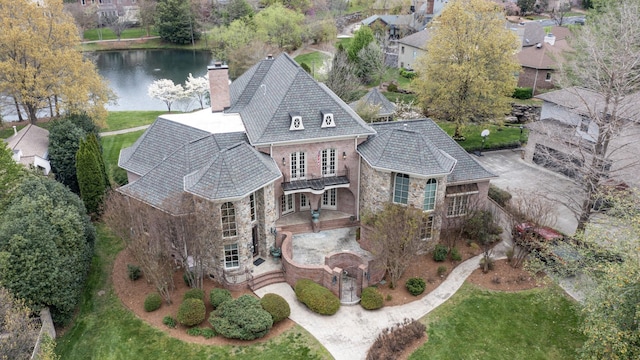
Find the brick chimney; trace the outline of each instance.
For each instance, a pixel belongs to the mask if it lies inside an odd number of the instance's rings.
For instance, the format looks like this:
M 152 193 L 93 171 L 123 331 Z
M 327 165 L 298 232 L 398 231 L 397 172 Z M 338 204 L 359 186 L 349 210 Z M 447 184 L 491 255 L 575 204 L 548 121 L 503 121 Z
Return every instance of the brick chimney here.
M 427 0 L 427 5 L 426 14 L 430 14 L 433 15 L 434 11 L 434 0 Z
M 223 64 L 220 62 L 215 62 L 214 65 L 208 66 L 208 74 L 210 89 L 210 100 L 212 112 L 220 112 L 230 107 L 230 92 L 229 87 L 228 66 Z

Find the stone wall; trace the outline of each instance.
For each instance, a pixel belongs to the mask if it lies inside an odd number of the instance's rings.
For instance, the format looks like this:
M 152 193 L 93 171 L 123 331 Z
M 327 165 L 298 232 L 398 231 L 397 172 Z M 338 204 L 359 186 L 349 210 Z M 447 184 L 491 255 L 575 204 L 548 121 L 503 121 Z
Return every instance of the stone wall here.
M 376 213 L 382 210 L 385 203 L 391 200 L 390 190 L 392 181 L 391 177 L 391 173 L 379 172 L 372 168 L 366 161 L 362 160 L 361 163 L 361 176 L 360 180 L 361 184 L 360 191 L 360 212 L 361 216 L 367 213 Z
M 541 105 L 524 105 L 520 104 L 512 103 L 512 109 L 510 115 L 506 119 L 508 123 L 522 124 L 531 122 L 539 120 L 541 111 Z

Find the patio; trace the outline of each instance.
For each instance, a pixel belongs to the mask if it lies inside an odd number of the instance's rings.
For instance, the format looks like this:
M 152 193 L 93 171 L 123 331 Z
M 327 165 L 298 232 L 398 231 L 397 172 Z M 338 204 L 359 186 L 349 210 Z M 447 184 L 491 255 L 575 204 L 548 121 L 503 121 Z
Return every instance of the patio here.
M 372 254 L 365 250 L 361 249 L 355 238 L 357 227 L 350 227 L 323 231 L 316 233 L 306 233 L 293 235 L 293 262 L 303 265 L 325 265 L 325 256 L 332 253 L 343 252 L 348 251 L 359 255 L 369 260 L 374 258 Z

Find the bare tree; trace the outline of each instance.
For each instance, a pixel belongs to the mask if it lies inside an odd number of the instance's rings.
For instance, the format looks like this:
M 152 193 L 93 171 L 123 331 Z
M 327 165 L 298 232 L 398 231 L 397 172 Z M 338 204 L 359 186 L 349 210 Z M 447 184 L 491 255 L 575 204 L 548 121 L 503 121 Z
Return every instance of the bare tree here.
M 115 13 L 109 13 L 103 12 L 100 18 L 101 25 L 105 26 L 112 30 L 115 35 L 117 36 L 118 40 L 121 40 L 122 33 L 128 26 L 127 22 L 122 19 L 118 14 L 117 9 Z
M 325 83 L 333 92 L 345 102 L 355 101 L 357 92 L 360 86 L 360 82 L 356 74 L 356 66 L 349 61 L 346 51 L 342 49 L 338 49 L 333 59 L 331 69 L 329 70 L 327 79 Z
M 407 267 L 411 264 L 415 255 L 424 248 L 425 242 L 420 239 L 423 225 L 424 227 L 426 215 L 419 209 L 409 206 L 403 206 L 391 203 L 387 203 L 382 211 L 370 217 L 366 222 L 372 224 L 375 229 L 371 238 L 372 252 L 380 261 L 384 266 L 390 279 L 390 287 L 394 288 Z
M 483 257 L 481 261 L 481 264 L 485 273 L 489 271 L 492 260 L 492 249 L 494 244 L 500 241 L 500 234 L 502 233 L 502 229 L 496 222 L 494 216 L 490 211 L 484 210 L 478 210 L 470 213 L 471 216 L 467 219 L 463 227 L 464 234 L 478 244 L 483 249 Z
M 586 223 L 591 219 L 591 211 L 605 179 L 621 173 L 634 173 L 628 169 L 637 167 L 637 154 L 633 154 L 627 147 L 637 139 L 625 138 L 634 134 L 632 127 L 640 114 L 639 100 L 640 90 L 640 2 L 636 0 L 623 0 L 619 2 L 608 3 L 602 12 L 595 15 L 571 37 L 570 45 L 576 50 L 572 60 L 563 66 L 563 85 L 578 85 L 582 88 L 573 87 L 569 90 L 573 95 L 576 108 L 589 135 L 585 140 L 583 136 L 575 148 L 574 158 L 565 159 L 564 164 L 575 171 L 583 192 L 583 197 L 576 212 L 578 220 L 578 230 L 584 230 Z
M 556 22 L 558 26 L 562 26 L 563 25 L 563 21 L 567 13 L 571 11 L 571 3 L 567 1 L 568 2 L 563 2 L 559 4 L 558 5 L 557 7 L 552 9 L 550 13 L 551 18 Z
M 138 18 L 141 26 L 146 29 L 147 36 L 150 36 L 150 32 L 151 28 L 155 23 L 156 11 L 157 1 L 153 0 L 140 0 L 138 7 L 139 7 Z
M 71 4 L 65 4 L 64 7 L 73 17 L 77 26 L 78 26 L 81 39 L 84 35 L 84 31 L 95 27 L 97 23 L 98 18 L 97 13 L 97 4 L 87 5 L 89 6 L 84 6 L 77 2 Z
M 0 359 L 30 359 L 32 352 L 38 333 L 36 323 L 31 317 L 31 310 L 25 305 L 24 301 L 15 298 L 7 289 L 0 286 Z

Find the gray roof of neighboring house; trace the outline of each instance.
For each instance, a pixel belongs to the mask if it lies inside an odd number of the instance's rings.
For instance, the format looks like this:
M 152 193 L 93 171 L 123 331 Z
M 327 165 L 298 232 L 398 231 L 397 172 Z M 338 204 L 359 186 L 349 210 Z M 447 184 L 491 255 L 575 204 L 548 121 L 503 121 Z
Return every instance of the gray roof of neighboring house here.
M 358 100 L 349 104 L 350 107 L 356 112 L 359 105 L 364 104 L 372 106 L 380 106 L 378 113 L 379 116 L 388 116 L 392 115 L 395 111 L 395 105 L 384 96 L 378 89 L 374 87 L 361 98 Z
M 604 99 L 602 95 L 591 90 L 579 87 L 570 87 L 537 95 L 536 97 L 545 101 L 559 105 L 569 109 L 578 114 L 586 115 L 599 113 L 604 105 Z M 619 117 L 638 122 L 640 121 L 640 93 L 636 93 L 627 96 L 618 104 L 617 113 Z M 563 119 L 557 119 L 562 121 Z
M 371 125 L 379 133 L 358 146 L 358 151 L 366 162 L 373 167 L 398 172 L 413 174 L 426 177 L 448 174 L 446 179 L 450 183 L 455 183 L 485 179 L 496 177 L 476 161 L 459 145 L 447 134 L 430 119 L 376 123 Z
M 404 44 L 417 48 L 421 49 L 426 50 L 427 43 L 431 37 L 430 31 L 427 30 L 429 29 L 425 29 L 417 32 L 402 38 L 398 40 L 398 42 Z
M 407 26 L 413 22 L 413 15 L 373 15 L 361 21 L 361 24 L 368 26 L 374 22 L 379 19 L 389 26 L 391 25 L 400 26 Z
M 329 138 L 370 135 L 375 132 L 356 113 L 323 84 L 317 82 L 287 54 L 283 54 L 274 59 L 264 59 L 254 66 L 230 85 L 231 105 L 226 113 L 239 113 L 245 126 L 250 144 L 255 145 Z M 291 123 L 290 114 L 296 113 L 302 116 L 303 130 L 289 130 Z M 335 127 L 321 127 L 323 112 L 333 113 Z
M 14 135 L 4 140 L 7 144 L 8 148 L 14 151 L 21 150 L 23 158 L 37 156 L 46 159 L 47 157 L 49 141 L 49 131 L 36 125 L 28 124 Z
M 259 152 L 249 145 L 244 133 L 236 132 L 234 133 L 210 134 L 181 144 L 137 180 L 120 188 L 119 191 L 149 204 L 157 208 L 176 214 L 182 210 L 182 196 L 185 191 L 210 200 L 222 200 L 240 198 L 278 179 L 281 175 L 273 159 Z

